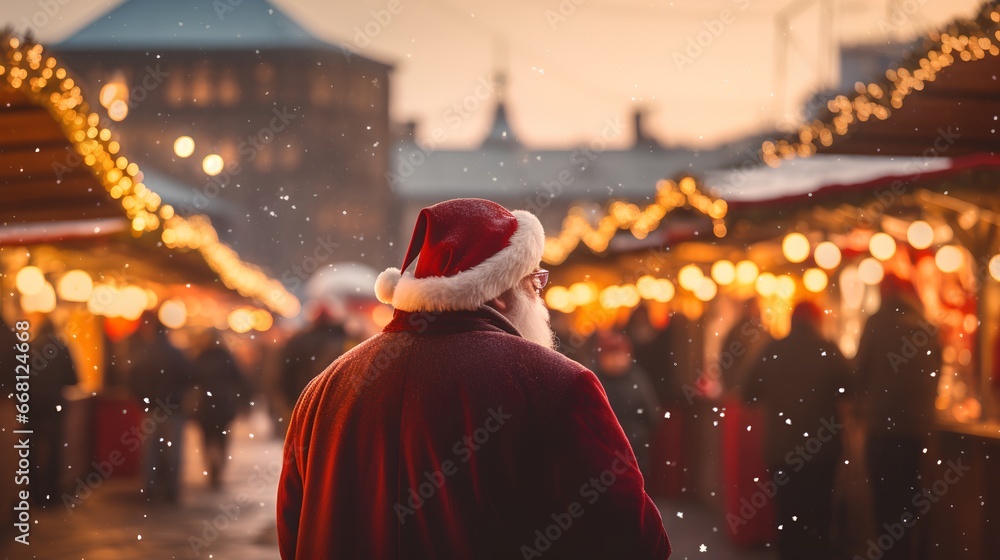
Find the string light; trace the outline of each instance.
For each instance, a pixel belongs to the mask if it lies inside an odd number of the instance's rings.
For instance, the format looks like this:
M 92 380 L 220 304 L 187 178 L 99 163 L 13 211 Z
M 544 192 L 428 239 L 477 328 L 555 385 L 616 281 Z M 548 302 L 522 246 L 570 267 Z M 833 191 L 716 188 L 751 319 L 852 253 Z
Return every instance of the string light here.
M 873 257 L 869 257 L 864 259 L 859 263 L 857 271 L 859 277 L 864 284 L 871 286 L 879 284 L 882 280 L 884 276 L 884 269 L 880 261 Z
M 842 257 L 841 252 L 838 246 L 832 242 L 825 241 L 818 244 L 814 252 L 814 260 L 819 267 L 829 270 L 835 269 L 840 264 Z
M 872 255 L 881 261 L 887 261 L 896 253 L 896 244 L 894 238 L 888 234 L 883 232 L 878 232 L 873 234 L 869 241 L 869 250 Z
M 82 270 L 70 270 L 61 277 L 57 285 L 58 294 L 61 299 L 72 302 L 86 302 L 89 298 L 93 289 L 93 282 L 88 273 Z
M 173 147 L 176 155 L 181 158 L 185 158 L 189 157 L 193 154 L 195 147 L 195 141 L 189 136 L 179 136 L 175 141 Z
M 657 228 L 666 214 L 679 208 L 691 208 L 713 219 L 713 232 L 718 238 L 727 234 L 724 219 L 728 211 L 728 203 L 703 193 L 694 177 L 684 177 L 678 181 L 662 180 L 657 183 L 655 201 L 640 210 L 639 205 L 618 201 L 609 203 L 603 216 L 596 219 L 594 227 L 584 208 L 578 206 L 570 209 L 562 224 L 562 228 L 558 236 L 546 238 L 543 261 L 554 265 L 562 263 L 582 242 L 593 251 L 602 252 L 606 250 L 611 240 L 618 231 L 628 229 L 636 239 L 643 239 Z
M 736 278 L 736 272 L 734 264 L 730 261 L 726 260 L 719 260 L 712 265 L 711 272 L 711 277 L 718 285 L 725 286 L 731 285 Z
M 755 282 L 755 287 L 758 294 L 763 297 L 769 297 L 774 295 L 778 288 L 778 284 L 777 279 L 773 273 L 762 273 L 757 278 Z
M 818 268 L 808 268 L 803 275 L 803 284 L 808 291 L 815 293 L 821 292 L 828 286 L 828 278 L 825 272 Z
M 753 261 L 747 260 L 738 262 L 735 268 L 736 278 L 739 283 L 745 285 L 749 285 L 755 282 L 759 273 L 759 267 Z
M 175 214 L 172 207 L 162 204 L 161 197 L 143 183 L 138 165 L 119 154 L 120 144 L 112 138 L 112 131 L 101 125 L 100 115 L 91 111 L 78 86 L 54 57 L 45 56 L 42 45 L 23 43 L 20 39 L 4 34 L 0 39 L 0 76 L 8 85 L 51 113 L 73 147 L 113 199 L 117 199 L 131 225 L 132 234 L 137 237 L 154 232 L 170 248 L 197 250 L 226 286 L 245 297 L 257 300 L 273 311 L 287 317 L 298 314 L 301 303 L 279 282 L 271 278 L 254 266 L 241 260 L 233 250 L 221 243 L 209 220 L 201 215 L 186 219 Z M 122 92 L 115 88 L 105 93 L 111 118 L 126 116 L 127 107 L 114 109 L 116 101 L 122 101 Z
M 704 278 L 704 275 L 701 269 L 697 265 L 689 264 L 681 268 L 678 274 L 678 282 L 683 289 L 690 291 L 694 291 L 701 283 Z
M 916 220 L 909 225 L 907 229 L 907 242 L 914 248 L 920 250 L 928 248 L 933 243 L 934 237 L 934 233 L 933 229 L 926 221 L 920 220 Z
M 845 136 L 851 128 L 870 120 L 887 120 L 893 111 L 902 107 L 906 98 L 914 92 L 923 90 L 926 83 L 935 81 L 939 73 L 959 62 L 967 63 L 984 59 L 988 56 L 1000 56 L 1000 48 L 995 41 L 1000 41 L 1000 32 L 997 25 L 1000 15 L 990 2 L 986 2 L 976 18 L 959 26 L 958 22 L 952 24 L 948 32 L 928 34 L 927 40 L 930 44 L 925 54 L 907 68 L 890 69 L 885 72 L 886 82 L 856 83 L 854 96 L 838 95 L 826 104 L 831 116 L 824 120 L 817 119 L 800 125 L 792 140 L 765 141 L 761 143 L 760 154 L 764 163 L 772 167 L 778 167 L 782 161 L 798 157 L 808 157 L 816 153 L 819 147 L 830 147 L 836 138 Z
M 797 232 L 793 232 L 785 236 L 782 242 L 782 250 L 783 254 L 788 261 L 792 263 L 800 263 L 804 261 L 808 258 L 810 251 L 810 244 L 805 235 Z
M 27 296 L 38 293 L 44 286 L 47 282 L 41 270 L 35 266 L 25 266 L 18 271 L 15 277 L 15 285 L 20 293 Z
M 988 266 L 989 272 L 993 279 L 1000 282 L 1000 254 L 999 254 L 992 257 L 989 262 Z
M 935 263 L 940 271 L 946 273 L 956 272 L 962 265 L 964 261 L 963 253 L 960 249 L 953 245 L 947 245 L 940 248 L 935 255 Z

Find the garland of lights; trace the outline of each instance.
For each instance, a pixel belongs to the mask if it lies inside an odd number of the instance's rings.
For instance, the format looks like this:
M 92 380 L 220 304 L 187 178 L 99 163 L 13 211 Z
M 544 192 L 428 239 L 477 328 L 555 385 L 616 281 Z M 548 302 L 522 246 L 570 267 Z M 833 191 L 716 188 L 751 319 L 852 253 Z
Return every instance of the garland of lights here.
M 562 263 L 578 246 L 581 241 L 594 252 L 603 252 L 616 233 L 622 229 L 629 229 L 635 238 L 642 239 L 658 227 L 662 219 L 668 213 L 680 207 L 692 208 L 712 218 L 714 226 L 713 231 L 717 237 L 724 237 L 727 231 L 724 220 L 729 207 L 726 202 L 703 193 L 693 177 L 687 176 L 678 181 L 662 180 L 658 182 L 656 200 L 641 210 L 637 205 L 620 201 L 613 201 L 608 206 L 606 214 L 597 221 L 597 227 L 592 227 L 585 210 L 578 206 L 571 209 L 564 220 L 559 236 L 546 238 L 542 260 L 549 264 L 557 265 Z
M 827 107 L 831 114 L 830 123 L 818 119 L 800 126 L 797 132 L 798 141 L 779 140 L 762 142 L 760 151 L 761 159 L 769 166 L 778 167 L 782 161 L 816 154 L 817 142 L 825 147 L 831 146 L 835 138 L 845 136 L 853 123 L 868 121 L 872 117 L 881 120 L 888 119 L 892 110 L 901 108 L 906 97 L 924 88 L 924 84 L 935 80 L 940 72 L 958 62 L 971 62 L 984 59 L 988 56 L 1000 56 L 1000 49 L 995 41 L 1000 41 L 1000 14 L 994 6 L 995 2 L 985 3 L 979 16 L 967 24 L 972 29 L 960 30 L 958 23 L 953 23 L 947 32 L 931 32 L 927 38 L 931 43 L 925 55 L 911 68 L 888 69 L 885 73 L 886 81 L 882 83 L 856 84 L 854 98 L 841 94 L 828 102 Z
M 226 286 L 244 296 L 256 299 L 272 310 L 288 318 L 299 313 L 300 303 L 279 281 L 271 278 L 256 267 L 240 259 L 236 252 L 221 242 L 207 217 L 201 216 L 183 217 L 176 214 L 172 206 L 162 203 L 161 197 L 136 178 L 140 173 L 138 165 L 119 155 L 120 144 L 112 138 L 111 130 L 100 125 L 100 115 L 90 112 L 80 88 L 53 56 L 43 56 L 43 46 L 22 44 L 17 37 L 1 36 L 0 46 L 5 56 L 0 61 L 0 74 L 14 90 L 18 90 L 49 111 L 60 125 L 76 151 L 113 198 L 118 199 L 131 223 L 131 231 L 134 236 L 158 232 L 166 247 L 197 250 Z
M 925 82 L 934 81 L 942 70 L 958 62 L 970 62 L 1000 55 L 1000 48 L 990 36 L 1000 42 L 1000 14 L 995 7 L 996 2 L 988 2 L 963 33 L 955 23 L 948 32 L 932 33 L 927 38 L 933 43 L 912 68 L 886 70 L 887 83 L 855 84 L 856 96 L 839 95 L 828 102 L 830 122 L 819 120 L 804 124 L 798 129 L 798 141 L 779 140 L 762 142 L 760 151 L 763 161 L 771 167 L 778 167 L 783 160 L 816 154 L 818 144 L 830 146 L 836 137 L 847 135 L 850 125 L 874 118 L 885 121 L 894 109 L 900 109 L 907 95 L 923 89 Z M 551 264 L 561 264 L 582 240 L 594 252 L 603 252 L 619 229 L 629 229 L 637 239 L 643 239 L 655 228 L 666 213 L 683 205 L 692 207 L 710 216 L 715 223 L 714 232 L 719 238 L 725 235 L 726 202 L 701 194 L 693 177 L 684 177 L 677 186 L 671 181 L 657 182 L 657 201 L 640 211 L 636 205 L 617 201 L 611 203 L 596 228 L 590 226 L 585 209 L 577 207 L 570 210 L 557 237 L 547 239 L 543 260 Z M 786 259 L 792 263 L 804 262 L 814 250 L 817 267 L 805 269 L 800 280 L 789 274 L 760 273 L 753 261 L 718 261 L 712 266 L 711 275 L 705 275 L 699 266 L 690 264 L 678 271 L 676 282 L 699 300 L 708 301 L 716 295 L 718 287 L 732 284 L 750 286 L 761 296 L 791 299 L 799 285 L 811 292 L 821 292 L 827 285 L 829 272 L 840 265 L 840 248 L 827 241 L 814 246 L 800 233 L 787 235 L 782 244 Z M 591 282 L 578 282 L 570 286 L 552 286 L 545 295 L 549 308 L 567 312 L 586 305 L 597 304 L 606 309 L 635 307 L 642 299 L 664 303 L 674 299 L 675 287 L 669 278 L 642 277 L 633 284 L 613 285 L 600 289 Z M 864 283 L 875 284 L 882 278 L 881 262 L 894 252 L 895 244 L 887 234 L 872 235 L 871 257 L 861 260 Z M 945 244 L 935 262 L 945 272 L 955 271 L 961 262 L 961 251 Z M 913 237 L 926 223 L 918 219 L 907 232 L 907 240 L 913 247 L 926 248 L 931 241 L 918 241 Z M 995 255 L 985 268 L 991 277 L 1000 282 L 1000 255 Z M 1000 223 L 1000 215 L 975 206 L 975 216 L 995 224 Z M 946 197 L 924 192 L 925 197 Z

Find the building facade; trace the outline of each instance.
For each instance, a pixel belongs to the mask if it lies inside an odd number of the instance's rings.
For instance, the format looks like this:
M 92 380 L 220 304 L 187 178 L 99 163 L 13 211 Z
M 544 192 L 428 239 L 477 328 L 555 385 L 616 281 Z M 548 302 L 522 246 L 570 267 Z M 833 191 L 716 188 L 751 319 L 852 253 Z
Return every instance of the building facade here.
M 297 292 L 315 269 L 339 261 L 360 261 L 382 266 L 389 242 L 365 232 L 392 232 L 394 227 L 393 206 L 386 179 L 389 120 L 388 111 L 390 66 L 316 39 L 267 0 L 245 0 L 237 5 L 183 1 L 128 0 L 53 48 L 77 73 L 84 91 L 99 99 L 120 132 L 122 144 L 150 167 L 195 187 L 180 212 L 199 212 L 219 198 L 235 209 L 218 228 L 223 240 L 282 280 L 289 289 Z

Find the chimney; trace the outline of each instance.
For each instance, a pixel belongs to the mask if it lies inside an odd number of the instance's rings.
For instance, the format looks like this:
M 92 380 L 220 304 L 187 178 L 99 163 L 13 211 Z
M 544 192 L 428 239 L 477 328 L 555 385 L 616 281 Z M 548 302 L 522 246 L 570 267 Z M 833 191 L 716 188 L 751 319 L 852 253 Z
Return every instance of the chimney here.
M 645 114 L 644 110 L 638 108 L 634 110 L 633 116 L 635 135 L 634 147 L 646 147 L 659 146 L 659 142 L 654 138 L 646 134 L 643 126 L 643 122 Z
M 648 139 L 644 133 L 642 123 L 644 114 L 641 109 L 636 109 L 633 114 L 635 137 L 634 143 L 637 147 L 648 143 Z
M 417 122 L 413 120 L 404 122 L 399 130 L 399 141 L 406 142 L 415 143 L 417 131 Z

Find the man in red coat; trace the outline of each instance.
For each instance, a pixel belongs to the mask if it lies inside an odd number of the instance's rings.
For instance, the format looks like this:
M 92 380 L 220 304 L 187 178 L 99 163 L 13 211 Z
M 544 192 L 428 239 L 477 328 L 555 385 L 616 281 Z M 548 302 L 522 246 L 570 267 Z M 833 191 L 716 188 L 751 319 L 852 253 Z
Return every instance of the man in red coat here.
M 660 515 L 646 492 L 631 449 L 593 372 L 555 352 L 548 316 L 539 294 L 548 274 L 538 268 L 544 244 L 544 232 L 535 216 L 479 199 L 457 199 L 422 209 L 401 269 L 389 268 L 376 281 L 377 298 L 397 309 L 385 331 L 347 352 L 306 387 L 291 416 L 278 492 L 277 517 L 282 558 L 531 559 L 666 559 L 671 549 Z M 414 272 L 404 272 L 416 260 Z

